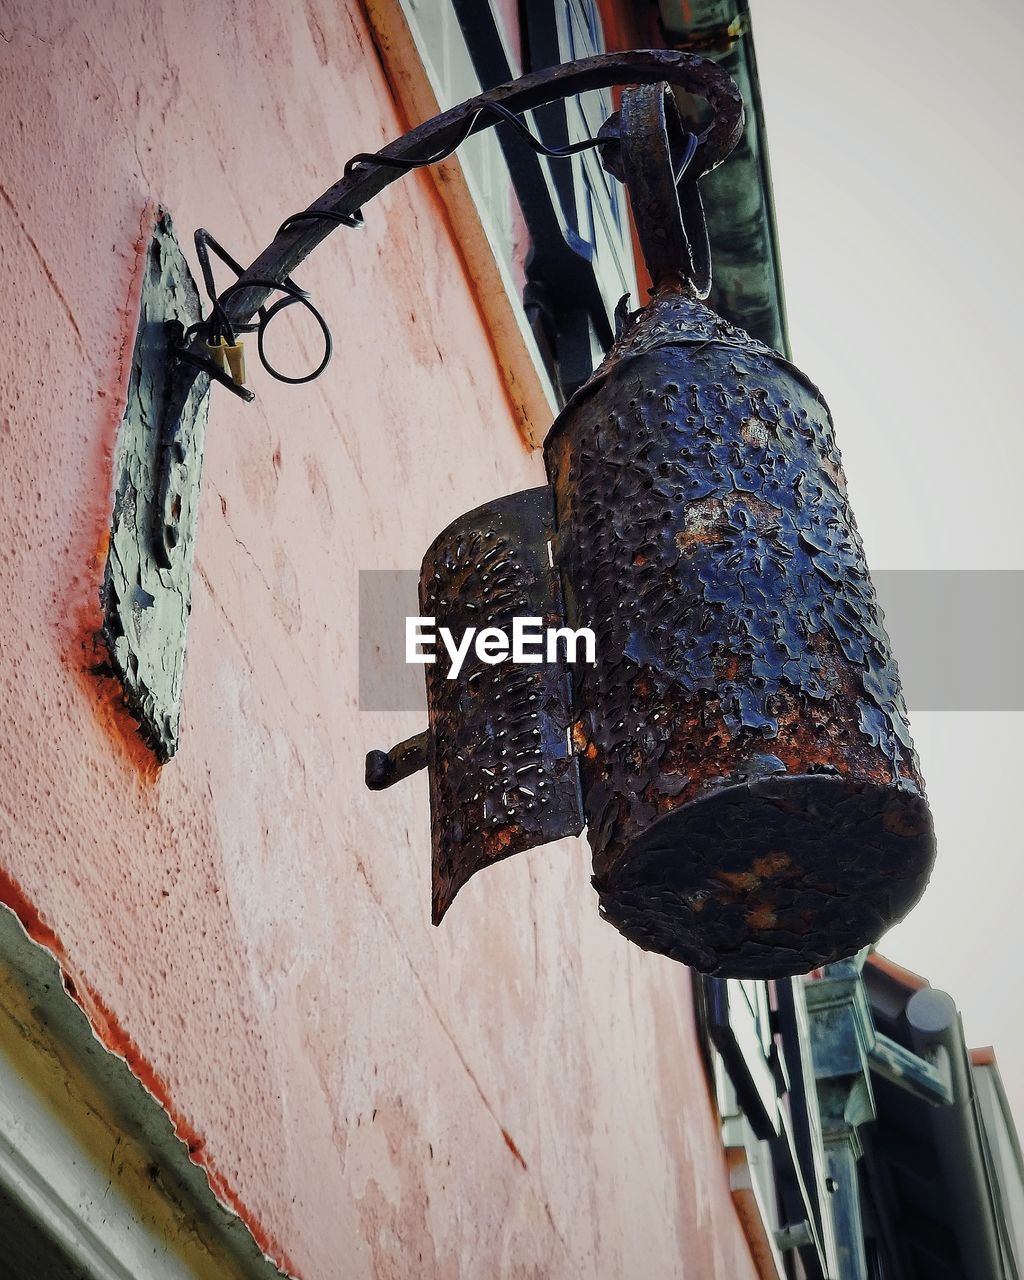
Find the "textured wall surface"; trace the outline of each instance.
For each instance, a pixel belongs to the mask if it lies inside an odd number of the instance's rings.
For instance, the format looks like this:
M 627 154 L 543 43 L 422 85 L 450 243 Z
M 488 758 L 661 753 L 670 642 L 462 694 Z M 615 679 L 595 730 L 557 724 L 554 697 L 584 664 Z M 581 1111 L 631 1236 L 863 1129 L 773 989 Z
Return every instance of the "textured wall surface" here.
M 423 776 L 379 797 L 363 791 L 362 754 L 421 728 L 418 716 L 360 714 L 356 704 L 356 579 L 359 568 L 413 568 L 438 529 L 469 506 L 542 480 L 541 460 L 523 447 L 450 230 L 424 174 L 400 183 L 369 209 L 365 231 L 338 233 L 300 274 L 333 322 L 338 352 L 326 376 L 308 388 L 283 388 L 254 371 L 259 400 L 249 407 L 214 389 L 207 446 L 179 756 L 159 772 L 118 707 L 114 688 L 91 673 L 114 443 L 134 334 L 141 252 L 156 202 L 168 206 L 183 234 L 202 223 L 244 260 L 267 242 L 282 217 L 326 188 L 353 151 L 375 147 L 402 127 L 357 5 L 330 0 L 235 5 L 7 2 L 0 23 L 0 86 L 6 135 L 0 190 L 0 251 L 6 295 L 0 339 L 0 575 L 0 895 L 62 960 L 70 992 L 168 1109 L 196 1159 L 276 1261 L 310 1280 L 352 1275 L 748 1277 L 753 1268 L 735 1216 L 693 1031 L 686 971 L 631 947 L 598 919 L 584 847 L 572 841 L 502 863 L 468 887 L 440 931 L 429 927 L 429 825 Z M 316 362 L 314 332 L 274 348 L 279 364 Z

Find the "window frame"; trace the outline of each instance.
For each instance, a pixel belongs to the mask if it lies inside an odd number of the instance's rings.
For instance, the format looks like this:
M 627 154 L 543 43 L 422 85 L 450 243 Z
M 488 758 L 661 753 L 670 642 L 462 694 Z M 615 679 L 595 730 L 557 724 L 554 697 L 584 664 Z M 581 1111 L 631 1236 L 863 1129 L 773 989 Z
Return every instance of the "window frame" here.
M 777 1227 L 807 1225 L 807 1240 L 794 1247 L 807 1280 L 825 1280 L 836 1251 L 826 1179 L 826 1165 L 813 1071 L 809 1022 L 800 978 L 767 981 L 712 978 L 694 974 L 695 1008 L 705 1061 L 719 1113 L 732 1182 L 736 1181 L 737 1162 L 746 1164 L 749 1178 L 759 1177 L 762 1185 L 753 1198 L 761 1212 L 758 1240 L 771 1236 L 773 1253 L 782 1258 L 786 1276 L 791 1274 L 788 1249 L 780 1254 L 774 1234 Z M 741 1181 L 734 1191 L 746 1229 L 750 1231 L 751 1200 Z M 774 1206 L 767 1203 L 764 1184 L 766 1162 L 770 1162 L 775 1195 Z M 771 1221 L 777 1208 L 778 1222 Z
M 492 330 L 499 319 L 498 353 L 518 342 L 520 350 L 512 353 L 523 381 L 524 356 L 533 364 L 533 381 L 543 386 L 550 405 L 548 420 L 593 371 L 615 338 L 615 307 L 624 292 L 636 293 L 636 272 L 625 191 L 618 194 L 615 215 L 601 213 L 606 177 L 595 152 L 564 160 L 550 160 L 531 151 L 506 124 L 484 134 L 492 178 L 503 171 L 507 188 L 521 207 L 530 241 L 525 268 L 527 283 L 522 296 L 517 292 L 509 258 L 502 250 L 502 232 L 491 212 L 472 145 L 464 157 L 445 162 L 437 187 L 449 210 L 478 286 L 480 305 Z M 532 32 L 545 24 L 555 40 L 551 59 L 538 62 L 531 48 L 522 68 L 490 0 L 365 0 L 366 10 L 406 112 L 413 119 L 423 119 L 428 96 L 436 110 L 475 91 L 515 78 L 524 70 L 561 61 L 556 32 L 570 9 L 592 0 L 526 0 L 520 11 L 533 10 Z M 457 91 L 444 71 L 449 58 L 438 50 L 443 39 L 453 40 L 456 25 L 463 48 L 451 47 L 451 61 L 473 66 L 473 83 L 463 74 Z M 566 213 L 567 184 L 579 184 L 592 237 L 591 241 L 576 233 L 575 197 Z M 530 126 L 547 142 L 551 133 L 541 117 L 547 109 L 527 115 Z M 540 444 L 536 394 L 533 398 L 535 423 L 525 430 L 532 444 Z M 430 94 L 403 92 L 417 77 L 429 85 Z M 489 266 L 479 260 L 489 252 L 495 261 Z M 609 218 L 616 232 L 617 247 L 609 229 Z M 509 331 L 512 316 L 519 336 Z M 467 238 L 475 221 L 479 231 Z M 497 286 L 504 297 L 493 297 Z

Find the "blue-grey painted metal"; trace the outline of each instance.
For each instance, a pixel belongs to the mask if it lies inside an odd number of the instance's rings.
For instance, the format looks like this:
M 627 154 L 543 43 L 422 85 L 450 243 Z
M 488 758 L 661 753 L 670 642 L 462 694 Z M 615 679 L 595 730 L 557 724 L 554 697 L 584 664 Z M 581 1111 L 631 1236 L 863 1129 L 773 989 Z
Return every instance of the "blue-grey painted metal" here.
M 839 1272 L 833 1280 L 868 1280 L 867 1257 L 857 1166 L 863 1152 L 858 1129 L 876 1116 L 868 1057 L 874 1038 L 874 1026 L 860 974 L 864 955 L 857 959 L 828 966 L 824 978 L 808 983 L 805 990 L 811 1031 L 813 1059 L 827 1170 L 830 1179 L 831 1207 Z
M 780 352 L 789 353 L 783 283 L 772 191 L 765 123 L 748 3 L 738 0 L 661 0 L 661 19 L 668 44 L 715 58 L 737 83 L 747 107 L 744 133 L 728 164 L 707 178 L 703 190 L 714 268 L 714 283 L 709 302 L 713 309 Z
M 831 1205 L 839 1252 L 838 1280 L 868 1280 L 865 1194 L 870 1200 L 871 1238 L 893 1280 L 943 1280 L 954 1276 L 972 1280 L 1019 1280 L 972 1078 L 960 1020 L 954 1002 L 945 993 L 924 987 L 884 1015 L 905 1042 L 878 1031 L 875 1008 L 865 985 L 864 955 L 827 967 L 822 978 L 805 981 L 818 1100 L 829 1172 L 835 1183 Z M 921 1203 L 928 1204 L 929 1220 L 921 1218 Z
M 169 214 L 162 212 L 154 226 L 145 260 L 136 340 L 133 352 L 126 404 L 116 444 L 114 501 L 107 558 L 101 590 L 103 621 L 101 634 L 109 657 L 106 665 L 121 684 L 126 707 L 139 724 L 139 732 L 162 764 L 177 750 L 187 624 L 191 605 L 191 576 L 210 385 L 206 379 L 194 380 L 183 398 L 169 405 L 169 373 L 175 344 L 200 315 L 198 291 L 178 243 Z M 175 556 L 168 567 L 158 561 L 151 539 L 161 467 L 167 467 L 168 490 L 176 513 Z M 164 457 L 163 434 L 169 412 L 176 423 L 176 440 L 170 455 Z

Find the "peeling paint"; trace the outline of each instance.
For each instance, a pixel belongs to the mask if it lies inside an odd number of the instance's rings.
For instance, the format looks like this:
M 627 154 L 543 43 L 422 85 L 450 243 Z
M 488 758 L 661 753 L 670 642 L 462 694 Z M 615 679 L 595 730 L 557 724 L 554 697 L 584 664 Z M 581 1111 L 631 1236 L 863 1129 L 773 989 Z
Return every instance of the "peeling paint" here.
M 82 677 L 83 643 L 98 627 L 97 532 L 110 524 L 111 448 L 135 338 L 136 300 L 126 310 L 144 201 L 159 196 L 186 227 L 206 223 L 240 252 L 257 249 L 301 194 L 314 195 L 349 155 L 406 127 L 376 61 L 361 9 L 314 2 L 331 60 L 322 66 L 300 6 L 187 7 L 106 0 L 79 6 L 14 3 L 21 27 L 4 93 L 13 139 L 2 178 L 86 336 L 88 360 L 31 249 L 0 201 L 6 260 L 21 292 L 0 330 L 5 476 L 0 749 L 0 863 L 61 949 L 65 969 L 103 1037 L 120 1044 L 198 1145 L 195 1153 L 271 1252 L 305 1280 L 360 1276 L 625 1276 L 641 1257 L 651 1279 L 677 1275 L 681 1256 L 695 1276 L 752 1280 L 749 1250 L 733 1211 L 695 1037 L 689 988 L 672 966 L 648 963 L 586 909 L 585 849 L 574 841 L 498 867 L 460 903 L 457 929 L 430 929 L 425 779 L 367 804 L 359 765 L 367 745 L 422 724 L 358 711 L 354 569 L 414 564 L 430 534 L 487 495 L 542 484 L 540 458 L 526 451 L 452 225 L 427 181 L 397 183 L 361 232 L 339 236 L 304 265 L 299 281 L 324 303 L 336 336 L 336 359 L 321 381 L 302 392 L 259 378 L 254 406 L 217 389 L 207 445 L 179 752 L 172 768 L 139 773 L 147 746 L 110 713 L 109 681 Z M 403 1110 L 395 1160 L 369 1114 L 397 1100 Z M 301 620 L 277 591 L 279 552 L 294 568 L 302 598 Z M 438 335 L 448 361 L 398 358 L 425 345 L 422 334 Z M 304 335 L 283 333 L 282 365 L 302 366 Z M 504 1126 L 530 1165 L 524 1172 L 501 1137 Z
M 139 732 L 161 763 L 167 761 L 177 749 L 187 623 L 191 604 L 191 571 L 209 390 L 207 378 L 197 378 L 183 410 L 176 448 L 173 516 L 178 552 L 170 569 L 159 564 L 153 553 L 153 535 L 158 515 L 154 509 L 165 403 L 172 360 L 169 351 L 176 334 L 199 318 L 199 298 L 192 276 L 178 246 L 169 214 L 161 212 L 153 227 L 143 277 L 137 335 L 132 360 L 125 410 L 117 440 L 113 513 L 101 594 L 103 617 L 102 636 L 112 672 L 120 682 L 127 710 L 139 721 Z

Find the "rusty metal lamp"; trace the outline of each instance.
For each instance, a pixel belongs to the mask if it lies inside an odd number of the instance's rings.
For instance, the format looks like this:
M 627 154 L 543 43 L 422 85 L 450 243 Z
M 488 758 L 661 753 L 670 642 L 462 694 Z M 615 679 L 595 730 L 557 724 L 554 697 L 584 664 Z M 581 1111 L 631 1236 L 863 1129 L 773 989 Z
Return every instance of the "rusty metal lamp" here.
M 472 132 L 566 94 L 627 83 L 621 105 L 598 138 L 604 167 L 625 182 L 653 287 L 648 305 L 622 318 L 621 331 L 603 363 L 556 418 L 544 444 L 548 484 L 487 503 L 451 524 L 423 558 L 420 610 L 454 631 L 530 616 L 596 633 L 594 665 L 466 663 L 458 680 L 447 680 L 440 664 L 426 667 L 429 727 L 425 734 L 367 758 L 367 784 L 378 790 L 425 766 L 430 780 L 435 923 L 474 873 L 511 854 L 587 829 L 602 914 L 633 942 L 711 974 L 780 978 L 853 954 L 906 912 L 924 889 L 933 856 L 932 826 L 897 677 L 850 507 L 828 408 L 816 387 L 786 359 L 707 309 L 711 265 L 697 179 L 727 157 L 741 133 L 742 103 L 736 86 L 713 62 L 692 55 L 654 51 L 607 55 L 528 76 L 455 108 L 356 164 L 319 202 L 286 222 L 276 240 L 218 301 L 224 320 L 242 330 L 275 289 L 298 296 L 289 274 L 334 227 L 357 220 L 361 206 L 405 169 L 448 153 Z M 198 377 L 235 381 L 211 363 L 206 332 L 183 350 L 172 394 L 183 404 Z M 174 555 L 174 467 L 167 464 L 156 537 L 167 557 Z M 679 118 L 672 85 L 710 103 L 712 123 L 694 135 Z

